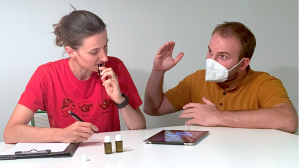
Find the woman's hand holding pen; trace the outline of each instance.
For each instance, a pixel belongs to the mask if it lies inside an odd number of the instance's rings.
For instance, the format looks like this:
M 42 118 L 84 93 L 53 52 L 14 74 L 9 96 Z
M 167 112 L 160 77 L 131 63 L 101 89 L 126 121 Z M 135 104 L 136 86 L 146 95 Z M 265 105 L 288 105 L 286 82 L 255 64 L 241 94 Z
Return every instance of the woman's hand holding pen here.
M 100 67 L 99 66 L 99 70 L 103 71 L 101 73 L 102 76 L 101 79 L 103 82 L 103 86 L 104 86 L 107 93 L 114 102 L 120 104 L 125 101 L 125 98 L 123 97 L 119 87 L 118 78 L 114 72 L 112 68 Z
M 58 141 L 60 142 L 69 143 L 76 143 L 88 140 L 94 133 L 94 131 L 92 130 L 98 131 L 98 128 L 94 125 L 90 123 L 86 122 L 76 121 L 76 122 L 69 126 L 61 130 L 61 131 L 58 136 L 59 137 Z

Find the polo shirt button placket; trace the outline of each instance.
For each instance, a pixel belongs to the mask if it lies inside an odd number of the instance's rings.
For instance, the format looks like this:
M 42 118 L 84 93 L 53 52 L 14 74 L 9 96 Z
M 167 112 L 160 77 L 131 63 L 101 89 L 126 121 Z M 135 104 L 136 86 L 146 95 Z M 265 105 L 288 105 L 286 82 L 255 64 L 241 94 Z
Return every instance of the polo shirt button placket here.
M 226 95 L 226 92 L 223 92 L 223 95 Z M 222 104 L 224 103 L 220 103 L 220 106 L 224 105 Z

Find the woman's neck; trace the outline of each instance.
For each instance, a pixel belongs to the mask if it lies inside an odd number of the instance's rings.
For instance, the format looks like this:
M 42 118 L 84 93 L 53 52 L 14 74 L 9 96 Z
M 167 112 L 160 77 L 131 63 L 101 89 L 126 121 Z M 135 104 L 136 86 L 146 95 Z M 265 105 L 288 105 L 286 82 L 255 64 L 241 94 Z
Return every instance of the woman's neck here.
M 77 60 L 73 59 L 75 58 L 70 58 L 69 61 L 69 65 L 71 70 L 75 76 L 78 80 L 84 80 L 82 81 L 89 79 L 92 73 L 93 72 L 87 69 L 84 69 L 83 67 L 78 64 Z

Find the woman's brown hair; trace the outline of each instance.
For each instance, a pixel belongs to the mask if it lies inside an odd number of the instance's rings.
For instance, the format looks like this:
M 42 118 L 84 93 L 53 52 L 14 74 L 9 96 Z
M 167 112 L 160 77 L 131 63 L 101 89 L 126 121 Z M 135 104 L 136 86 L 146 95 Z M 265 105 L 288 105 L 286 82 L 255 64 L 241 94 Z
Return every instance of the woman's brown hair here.
M 106 26 L 102 19 L 100 18 L 96 15 L 91 12 L 83 10 L 77 10 L 73 8 L 75 10 L 68 15 L 63 16 L 59 22 L 60 23 L 54 24 L 53 23 L 54 31 L 55 36 L 56 34 L 55 44 L 60 47 L 64 46 L 62 47 L 68 46 L 75 50 L 77 50 L 82 44 L 83 39 L 90 36 L 103 32 L 106 28 Z

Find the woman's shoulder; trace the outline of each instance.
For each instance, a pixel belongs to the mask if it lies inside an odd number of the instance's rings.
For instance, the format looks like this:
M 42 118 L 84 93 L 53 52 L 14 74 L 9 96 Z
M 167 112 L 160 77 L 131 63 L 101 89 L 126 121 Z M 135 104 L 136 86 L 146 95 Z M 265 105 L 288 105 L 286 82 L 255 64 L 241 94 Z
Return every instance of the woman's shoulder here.
M 67 65 L 68 61 L 69 58 L 64 58 L 66 59 L 62 59 L 54 61 L 53 61 L 43 64 L 38 67 L 38 69 L 42 69 L 51 70 L 55 69 L 59 68 L 57 69 L 65 68 L 65 65 Z
M 124 65 L 123 61 L 116 57 L 110 56 L 108 56 L 108 60 L 105 64 L 106 67 L 110 67 L 114 70 L 116 71 L 120 70 L 124 67 L 126 66 Z
M 119 59 L 119 58 L 112 56 L 107 56 L 108 58 L 108 60 L 106 64 L 115 64 L 115 63 L 119 64 L 123 64 L 122 60 Z

